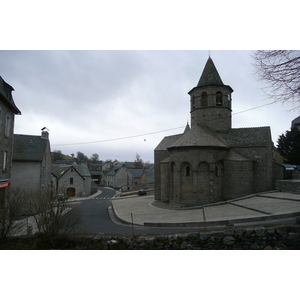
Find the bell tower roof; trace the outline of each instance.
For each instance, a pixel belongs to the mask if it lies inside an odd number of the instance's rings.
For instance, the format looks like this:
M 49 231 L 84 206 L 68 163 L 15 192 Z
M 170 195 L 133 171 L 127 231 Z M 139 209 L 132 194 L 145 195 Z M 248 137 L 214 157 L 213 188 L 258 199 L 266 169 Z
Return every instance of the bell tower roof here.
M 209 57 L 207 61 L 201 76 L 198 83 L 197 87 L 205 86 L 210 85 L 224 85 L 216 68 L 211 58 Z

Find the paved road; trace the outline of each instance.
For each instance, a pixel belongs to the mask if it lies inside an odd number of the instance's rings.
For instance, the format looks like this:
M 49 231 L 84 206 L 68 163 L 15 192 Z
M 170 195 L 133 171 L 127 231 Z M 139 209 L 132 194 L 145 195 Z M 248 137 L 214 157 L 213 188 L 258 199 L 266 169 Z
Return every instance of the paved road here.
M 131 225 L 122 225 L 114 223 L 109 216 L 108 209 L 111 205 L 111 198 L 115 195 L 115 191 L 111 189 L 107 188 L 99 188 L 102 192 L 101 194 L 95 197 L 88 200 L 84 200 L 75 207 L 74 210 L 81 209 L 82 219 L 82 224 L 76 229 L 76 233 L 83 233 L 98 234 L 102 233 L 107 234 L 149 234 L 182 232 L 187 231 L 192 231 L 196 229 L 178 228 L 152 228 L 140 226 L 133 226 L 133 230 Z

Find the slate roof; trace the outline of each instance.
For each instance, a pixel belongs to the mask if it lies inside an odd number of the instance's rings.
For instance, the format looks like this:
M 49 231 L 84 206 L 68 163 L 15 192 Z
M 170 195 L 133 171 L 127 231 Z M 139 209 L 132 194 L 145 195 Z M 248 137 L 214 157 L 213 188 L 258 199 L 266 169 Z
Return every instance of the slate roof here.
M 122 164 L 128 169 L 134 169 L 135 167 L 135 162 L 126 162 Z
M 167 147 L 169 148 L 184 147 L 219 147 L 226 148 L 230 147 L 228 145 L 222 137 L 221 135 L 214 132 L 207 126 L 206 125 L 202 125 L 196 124 L 198 125 L 193 126 L 190 130 L 186 132 L 179 138 Z
M 46 150 L 49 143 L 49 140 L 41 137 L 42 136 L 24 135 L 14 134 L 13 147 L 13 161 L 42 161 Z
M 188 132 L 190 129 L 190 127 L 188 123 L 187 124 L 185 128 L 184 133 Z
M 231 129 L 228 133 L 223 133 L 222 135 L 224 139 L 228 144 L 231 147 L 252 147 L 254 146 L 259 147 L 263 147 L 268 146 L 271 138 L 271 131 L 270 127 L 264 127 L 241 128 L 235 128 Z
M 235 128 L 231 129 L 228 133 L 216 133 L 212 131 L 209 127 L 205 125 L 201 125 L 197 124 L 192 128 L 188 131 L 183 134 L 181 134 L 165 137 L 154 150 L 167 150 L 172 148 L 183 147 L 218 147 L 227 148 L 250 147 L 264 147 L 268 146 L 271 138 L 271 132 L 270 127 L 239 128 Z
M 155 149 L 156 150 L 167 150 L 168 147 L 180 138 L 183 134 L 176 134 L 178 135 L 167 136 L 163 138 L 163 139 L 158 145 Z
M 198 83 L 198 87 L 210 85 L 224 85 L 218 72 L 211 58 L 209 57 L 207 61 L 201 76 Z
M 132 177 L 139 178 L 143 175 L 144 170 L 142 169 L 128 169 L 128 171 L 134 176 Z
M 113 167 L 109 170 L 110 171 L 105 174 L 108 176 L 115 176 L 116 172 L 122 167 L 120 166 L 115 166 Z
M 60 178 L 64 174 L 70 169 L 73 168 L 80 176 L 85 177 L 91 177 L 91 175 L 87 167 L 86 167 L 82 165 L 74 165 L 70 166 L 62 165 L 64 166 L 59 166 L 55 167 L 52 171 L 52 173 L 56 178 Z
M 20 115 L 21 113 L 21 112 L 17 107 L 14 102 L 12 95 L 12 91 L 14 91 L 13 87 L 11 86 L 3 80 L 3 79 L 0 75 L 0 100 L 1 98 L 3 102 L 7 104 L 14 113 Z

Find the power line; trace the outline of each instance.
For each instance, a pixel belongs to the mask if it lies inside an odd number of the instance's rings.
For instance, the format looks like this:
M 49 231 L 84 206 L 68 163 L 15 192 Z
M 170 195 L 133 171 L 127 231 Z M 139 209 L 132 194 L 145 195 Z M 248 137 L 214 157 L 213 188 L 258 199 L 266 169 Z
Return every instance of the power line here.
M 275 103 L 275 101 L 273 101 L 273 102 L 262 105 L 252 108 L 242 111 L 234 113 L 233 114 L 233 115 L 245 112 L 256 109 L 262 107 L 270 105 Z
M 179 127 L 173 128 L 159 131 L 148 133 L 131 136 L 118 138 L 103 140 L 99 141 L 81 142 L 77 143 L 61 144 L 55 144 L 51 146 L 67 146 L 74 145 L 87 144 L 100 143 L 127 139 L 143 136 L 151 135 L 163 132 L 179 129 L 185 128 L 187 126 L 181 126 Z M 242 113 L 249 111 L 266 106 L 276 103 L 275 102 L 274 100 L 273 102 L 262 105 L 255 107 L 242 111 L 231 114 L 234 115 Z
M 168 131 L 184 128 L 186 126 L 180 126 L 182 127 L 178 127 L 170 129 L 164 130 L 148 133 L 141 134 L 132 136 L 118 138 L 103 140 L 99 141 L 83 142 L 76 143 L 64 144 L 55 144 L 51 146 L 65 146 L 72 145 L 87 144 L 98 143 L 114 141 L 119 140 L 128 139 L 143 136 L 155 134 Z

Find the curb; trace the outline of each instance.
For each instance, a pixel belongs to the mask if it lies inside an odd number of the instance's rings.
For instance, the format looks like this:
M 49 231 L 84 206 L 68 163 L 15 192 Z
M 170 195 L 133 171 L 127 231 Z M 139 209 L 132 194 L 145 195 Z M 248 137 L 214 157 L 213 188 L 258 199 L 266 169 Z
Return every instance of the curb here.
M 238 224 L 249 223 L 254 223 L 274 220 L 279 219 L 286 219 L 295 217 L 300 216 L 300 212 L 296 212 L 294 213 L 290 213 L 286 214 L 276 215 L 257 217 L 249 218 L 237 219 L 225 220 L 217 221 L 197 222 L 175 223 L 158 223 L 144 222 L 144 226 L 155 227 L 190 227 L 221 226 L 233 226 Z

